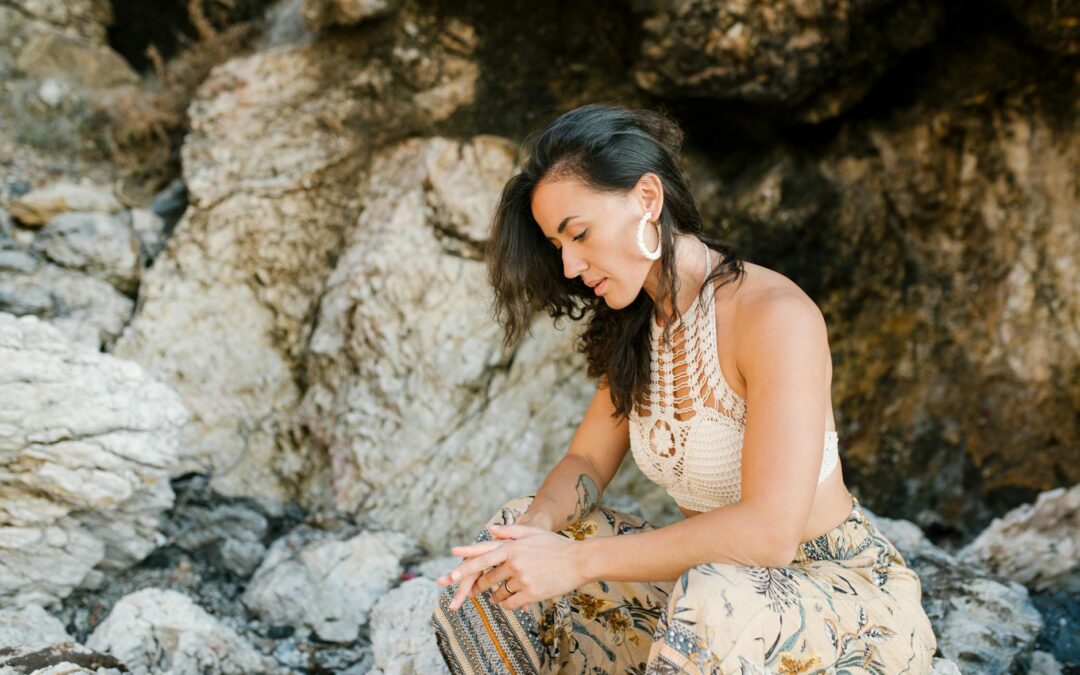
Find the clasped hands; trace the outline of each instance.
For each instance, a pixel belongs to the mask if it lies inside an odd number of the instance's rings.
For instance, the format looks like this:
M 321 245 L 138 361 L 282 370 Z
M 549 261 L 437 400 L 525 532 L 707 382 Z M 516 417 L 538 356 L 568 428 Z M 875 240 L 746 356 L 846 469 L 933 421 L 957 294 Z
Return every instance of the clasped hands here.
M 436 579 L 436 583 L 444 587 L 458 582 L 459 586 L 449 606 L 451 610 L 458 610 L 468 597 L 498 586 L 489 601 L 511 610 L 530 603 L 565 594 L 585 584 L 588 580 L 582 572 L 580 543 L 541 527 L 514 524 L 510 525 L 492 525 L 488 528 L 495 539 L 451 548 L 451 553 L 465 560 L 448 573 Z

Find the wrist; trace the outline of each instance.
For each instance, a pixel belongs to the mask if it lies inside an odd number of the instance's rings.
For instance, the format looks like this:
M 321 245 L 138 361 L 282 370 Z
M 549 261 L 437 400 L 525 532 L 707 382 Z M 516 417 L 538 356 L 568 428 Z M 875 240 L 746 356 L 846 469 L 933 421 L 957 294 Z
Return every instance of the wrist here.
M 597 566 L 601 559 L 595 550 L 598 540 L 587 539 L 580 541 L 574 541 L 573 552 L 575 568 L 584 579 L 584 583 L 590 583 L 598 580 L 603 576 Z
M 544 528 L 549 531 L 555 531 L 555 521 L 554 517 L 542 508 L 537 508 L 538 503 L 534 502 L 527 511 L 515 521 L 515 524 L 527 525 Z

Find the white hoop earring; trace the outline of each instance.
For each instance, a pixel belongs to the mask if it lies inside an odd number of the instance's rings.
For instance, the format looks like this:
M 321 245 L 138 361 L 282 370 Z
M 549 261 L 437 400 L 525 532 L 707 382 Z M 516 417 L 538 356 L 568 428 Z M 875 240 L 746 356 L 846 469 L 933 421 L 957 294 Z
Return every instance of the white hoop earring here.
M 645 223 L 651 218 L 651 212 L 646 212 L 642 217 L 639 223 L 637 231 L 637 244 L 644 257 L 650 260 L 656 260 L 660 258 L 662 245 L 661 238 L 661 228 L 658 220 L 654 222 L 657 232 L 658 242 L 655 251 L 649 251 L 645 245 L 644 236 Z

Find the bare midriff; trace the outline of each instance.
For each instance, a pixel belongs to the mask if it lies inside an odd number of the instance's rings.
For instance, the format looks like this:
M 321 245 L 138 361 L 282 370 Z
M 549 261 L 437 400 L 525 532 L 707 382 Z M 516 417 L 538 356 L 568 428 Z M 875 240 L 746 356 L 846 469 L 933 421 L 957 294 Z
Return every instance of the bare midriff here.
M 852 505 L 850 494 L 844 483 L 839 463 L 831 474 L 817 488 L 806 527 L 799 542 L 809 541 L 833 529 L 845 520 L 851 511 Z M 702 512 L 679 508 L 686 518 L 702 514 Z

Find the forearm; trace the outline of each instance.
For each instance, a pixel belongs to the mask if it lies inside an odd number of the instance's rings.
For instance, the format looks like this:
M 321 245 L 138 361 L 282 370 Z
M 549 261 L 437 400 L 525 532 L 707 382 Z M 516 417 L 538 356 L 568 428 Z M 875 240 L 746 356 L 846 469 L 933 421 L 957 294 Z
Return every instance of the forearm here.
M 682 520 L 664 527 L 632 534 L 594 538 L 580 542 L 579 554 L 580 568 L 590 581 L 675 581 L 685 571 L 698 564 L 712 562 L 752 566 L 778 567 L 786 564 L 787 542 L 770 533 L 768 522 L 751 507 L 740 502 Z
M 520 523 L 538 525 L 553 531 L 560 530 L 579 520 L 592 511 L 599 502 L 601 490 L 598 486 L 601 482 L 600 477 L 590 462 L 580 455 L 568 454 L 562 458 L 551 471 L 537 492 L 531 505 L 525 514 L 519 519 Z

